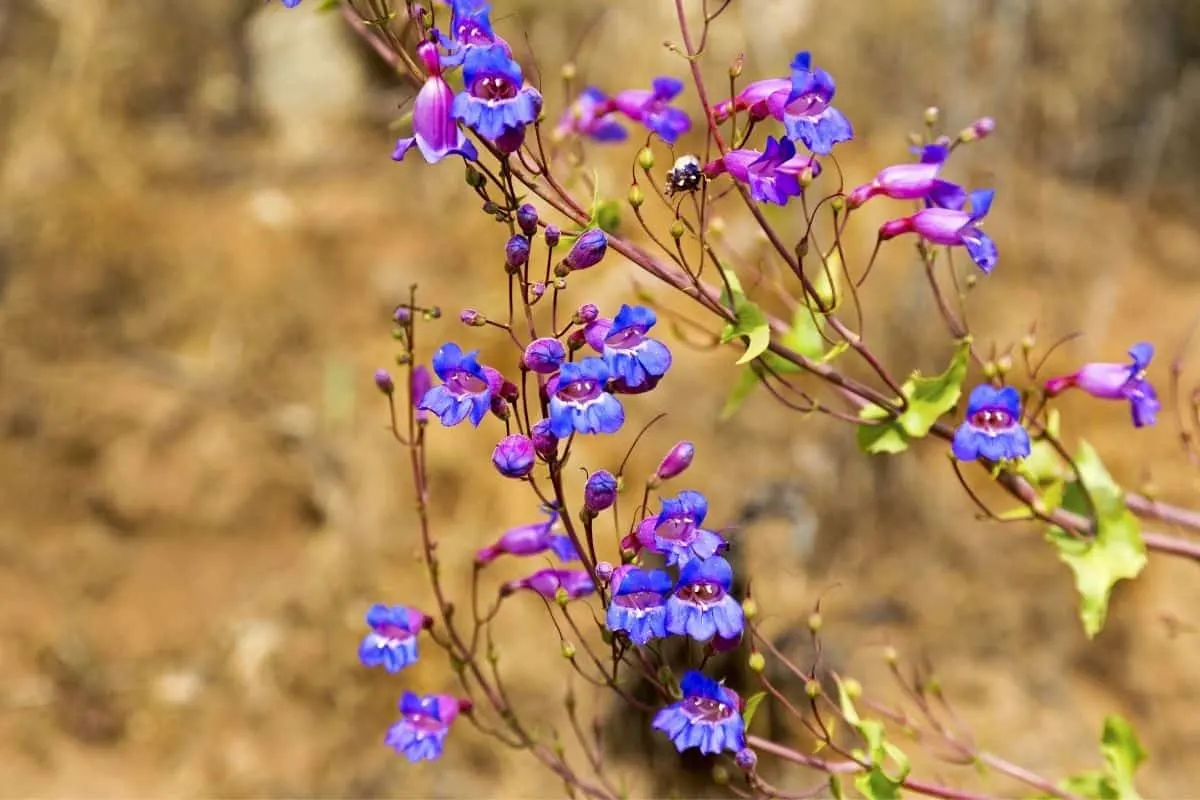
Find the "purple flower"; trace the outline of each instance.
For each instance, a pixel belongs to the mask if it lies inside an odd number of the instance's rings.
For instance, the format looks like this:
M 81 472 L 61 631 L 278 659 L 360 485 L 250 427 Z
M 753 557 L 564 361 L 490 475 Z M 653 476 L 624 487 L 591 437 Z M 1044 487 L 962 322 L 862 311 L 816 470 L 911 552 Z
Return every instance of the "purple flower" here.
M 623 566 L 614 571 L 612 580 L 613 596 L 606 615 L 606 624 L 609 630 L 625 632 L 636 645 L 644 645 L 654 638 L 666 638 L 666 597 L 673 587 L 672 579 L 666 572 L 659 570 L 648 571 L 629 566 Z
M 556 599 L 561 589 L 568 599 L 578 599 L 595 592 L 595 586 L 589 574 L 585 571 L 547 568 L 534 573 L 526 578 L 509 582 L 502 587 L 502 593 L 509 594 L 522 589 L 532 591 L 549 600 Z
M 1154 346 L 1149 343 L 1143 342 L 1133 346 L 1128 352 L 1133 363 L 1087 363 L 1073 374 L 1051 379 L 1045 385 L 1046 393 L 1053 398 L 1069 388 L 1077 388 L 1099 399 L 1129 400 L 1133 426 L 1139 428 L 1155 424 L 1161 404 L 1154 386 L 1147 380 L 1146 371 L 1154 354 Z
M 478 351 L 464 352 L 456 343 L 451 342 L 443 345 L 433 357 L 433 369 L 444 384 L 428 389 L 417 407 L 437 415 L 445 427 L 453 426 L 469 418 L 473 426 L 478 426 L 489 410 L 492 395 L 500 390 L 502 380 L 497 372 L 489 371 L 477 363 Z
M 626 140 L 628 132 L 615 118 L 615 106 L 611 98 L 595 87 L 587 87 L 573 102 L 560 120 L 554 131 L 555 139 L 561 139 L 573 134 L 600 142 L 613 142 Z
M 767 137 L 765 151 L 746 149 L 732 150 L 703 168 L 704 174 L 711 178 L 726 172 L 736 180 L 748 185 L 752 198 L 759 202 L 785 205 L 789 199 L 801 195 L 806 181 L 820 174 L 820 165 L 813 157 L 798 155 L 794 144 L 790 139 Z
M 972 391 L 969 397 L 964 421 L 956 431 L 952 446 L 954 457 L 961 461 L 973 461 L 981 458 L 993 462 L 1026 458 L 1031 452 L 1030 437 L 1020 422 L 1020 395 L 1016 389 L 1008 386 L 998 389 L 988 384 L 981 384 Z
M 559 373 L 548 385 L 551 432 L 561 440 L 575 432 L 583 434 L 614 433 L 624 424 L 624 410 L 619 400 L 606 391 L 606 384 L 610 377 L 610 371 L 602 358 L 589 357 L 574 363 L 563 363 Z
M 442 755 L 445 739 L 451 725 L 465 705 L 469 709 L 469 702 L 444 694 L 421 696 L 406 690 L 399 704 L 401 719 L 389 728 L 384 742 L 413 763 L 425 760 L 435 760 Z
M 932 244 L 948 246 L 963 246 L 976 265 L 987 275 L 994 269 L 998 260 L 998 251 L 994 241 L 983 232 L 980 227 L 990 208 L 994 195 L 994 190 L 978 190 L 965 195 L 971 211 L 964 210 L 957 198 L 957 187 L 948 183 L 946 188 L 928 201 L 935 204 L 907 217 L 892 220 L 881 225 L 879 235 L 881 240 L 887 240 L 906 233 L 915 233 Z
M 563 562 L 578 561 L 578 555 L 568 536 L 555 534 L 554 530 L 559 517 L 558 511 L 551 509 L 545 509 L 549 515 L 547 520 L 509 529 L 493 544 L 478 551 L 476 555 L 476 562 L 482 565 L 489 564 L 501 555 L 525 556 L 538 554 L 548 551 L 552 552 Z
M 529 475 L 532 470 L 536 456 L 533 442 L 529 437 L 519 434 L 513 434 L 500 441 L 493 450 L 492 462 L 501 475 L 511 478 L 523 478 Z
M 490 4 L 484 0 L 451 0 L 450 38 L 439 31 L 434 31 L 439 44 L 449 52 L 442 58 L 443 66 L 448 67 L 461 65 L 470 51 L 475 48 L 498 46 L 511 54 L 511 49 L 505 40 L 495 34 L 490 18 Z
M 584 491 L 584 502 L 586 510 L 594 514 L 601 512 L 609 508 L 615 503 L 618 490 L 618 481 L 611 473 L 605 470 L 600 470 L 591 474 L 586 481 Z
M 543 419 L 534 423 L 530 431 L 530 435 L 537 453 L 543 460 L 548 460 L 556 454 L 559 438 L 552 433 L 550 420 Z
M 853 130 L 847 118 L 838 110 L 831 105 L 835 92 L 835 84 L 831 75 L 823 69 L 813 69 L 810 52 L 799 52 L 790 66 L 792 88 L 782 109 L 782 118 L 789 138 L 801 140 L 811 152 L 820 155 L 830 154 L 835 144 L 853 139 Z
M 421 401 L 432 387 L 432 381 L 430 370 L 423 364 L 415 365 L 410 375 L 410 399 L 418 409 L 415 416 L 418 421 L 423 422 L 427 420 L 428 413 L 420 409 Z
M 508 268 L 515 270 L 521 268 L 528 262 L 530 253 L 530 241 L 525 235 L 517 234 L 512 236 L 506 244 L 505 253 L 505 263 Z
M 301 0 L 282 0 L 283 7 L 288 8 L 295 8 L 300 4 Z
M 751 121 L 760 121 L 776 114 L 782 120 L 783 110 L 792 91 L 792 80 L 785 78 L 773 78 L 751 82 L 731 100 L 721 101 L 713 107 L 715 122 L 725 122 L 735 112 L 748 112 Z
M 638 393 L 652 389 L 666 373 L 672 362 L 671 354 L 666 345 L 645 335 L 656 323 L 656 316 L 652 309 L 639 306 L 622 305 L 603 338 L 602 352 L 604 361 L 608 367 L 615 392 Z
M 536 233 L 539 219 L 538 213 L 536 209 L 533 205 L 527 203 L 522 205 L 517 209 L 516 218 L 519 226 L 523 234 L 528 237 L 532 236 Z
M 682 491 L 676 498 L 663 498 L 660 514 L 642 521 L 632 536 L 626 538 L 621 545 L 627 549 L 639 550 L 646 549 L 665 555 L 668 566 L 676 565 L 681 566 L 691 561 L 710 559 L 723 550 L 728 544 L 718 533 L 701 528 L 707 514 L 707 500 L 701 493 L 693 491 Z
M 427 77 L 414 102 L 412 115 L 413 137 L 398 139 L 392 156 L 393 160 L 402 161 L 409 150 L 415 145 L 429 164 L 436 163 L 450 155 L 460 155 L 468 161 L 477 160 L 478 152 L 459 127 L 451 111 L 455 102 L 454 92 L 442 76 L 437 47 L 429 41 L 418 46 L 418 54 L 427 71 Z
M 726 751 L 737 752 L 745 747 L 745 726 L 740 712 L 741 700 L 735 692 L 697 671 L 688 671 L 681 680 L 680 687 L 683 699 L 658 711 L 652 723 L 653 728 L 666 734 L 680 753 L 695 747 L 705 754 L 716 754 Z
M 593 322 L 599 317 L 599 308 L 594 304 L 590 303 L 586 303 L 579 306 L 574 316 L 579 323 L 586 324 Z
M 533 372 L 541 374 L 551 374 L 560 368 L 566 359 L 566 350 L 564 346 L 559 340 L 547 337 L 537 339 L 530 343 L 525 349 L 523 356 L 523 364 Z
M 631 120 L 640 123 L 652 131 L 669 144 L 674 144 L 680 136 L 689 131 L 692 123 L 689 116 L 682 110 L 669 105 L 670 101 L 680 94 L 683 88 L 683 82 L 677 79 L 665 77 L 654 78 L 651 90 L 625 90 L 618 93 L 612 100 L 613 106 Z
M 598 228 L 592 228 L 579 235 L 573 243 L 564 260 L 565 264 L 572 270 L 582 270 L 598 265 L 606 253 L 608 242 L 606 233 Z
M 920 149 L 921 162 L 895 165 L 883 168 L 871 183 L 860 186 L 853 190 L 847 198 L 848 205 L 852 208 L 860 206 L 872 197 L 883 195 L 893 199 L 906 200 L 923 199 L 936 189 L 940 183 L 937 176 L 949 153 L 949 148 L 943 144 L 932 144 Z M 958 188 L 951 184 L 946 184 L 947 187 Z
M 730 563 L 718 555 L 704 560 L 689 560 L 681 569 L 674 591 L 667 601 L 667 631 L 672 634 L 688 636 L 703 643 L 718 635 L 727 639 L 740 635 L 744 627 L 744 614 L 741 604 L 730 594 L 733 578 L 733 571 Z
M 667 454 L 660 463 L 655 473 L 655 478 L 659 481 L 669 480 L 683 473 L 691 464 L 694 458 L 695 450 L 693 443 L 685 440 L 677 443 Z
M 362 641 L 359 648 L 359 659 L 365 667 L 383 666 L 390 673 L 395 673 L 418 660 L 418 636 L 428 622 L 428 618 L 417 610 L 401 606 L 388 606 L 376 603 L 366 613 L 366 623 L 372 630 Z
M 511 56 L 506 46 L 494 45 L 471 48 L 467 51 L 463 64 L 464 90 L 453 99 L 452 114 L 483 138 L 494 143 L 516 136 L 515 142 L 518 147 L 525 127 L 537 119 L 542 103 L 542 97 L 536 89 L 525 84 L 521 67 Z

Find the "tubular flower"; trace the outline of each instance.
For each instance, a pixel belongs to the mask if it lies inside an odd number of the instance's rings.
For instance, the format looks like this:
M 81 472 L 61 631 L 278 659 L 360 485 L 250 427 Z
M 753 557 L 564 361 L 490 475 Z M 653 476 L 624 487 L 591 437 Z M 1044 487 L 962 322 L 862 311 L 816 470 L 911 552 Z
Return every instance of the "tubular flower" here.
M 439 31 L 435 31 L 438 42 L 448 53 L 442 57 L 442 64 L 447 67 L 461 65 L 472 48 L 499 46 L 511 55 L 511 49 L 505 40 L 495 34 L 490 18 L 490 4 L 485 0 L 451 0 L 451 8 L 450 37 Z
M 624 424 L 624 410 L 619 400 L 607 391 L 606 385 L 611 373 L 602 358 L 588 357 L 580 361 L 563 364 L 558 375 L 551 379 L 548 385 L 549 396 L 550 430 L 559 440 L 576 432 L 583 434 L 614 433 Z
M 418 46 L 418 55 L 426 70 L 427 77 L 414 102 L 412 116 L 413 136 L 398 140 L 392 156 L 394 161 L 402 161 L 412 147 L 416 146 L 428 163 L 433 164 L 450 155 L 460 155 L 468 161 L 476 161 L 478 154 L 474 146 L 459 127 L 452 113 L 454 102 L 454 92 L 442 76 L 442 70 L 436 46 L 429 41 Z
M 505 554 L 516 556 L 536 555 L 548 551 L 552 552 L 563 562 L 578 561 L 578 555 L 568 536 L 554 533 L 559 516 L 558 512 L 552 509 L 545 509 L 549 515 L 547 520 L 509 529 L 493 544 L 478 551 L 476 555 L 476 562 L 481 565 L 488 564 Z
M 461 711 L 469 707 L 469 702 L 444 694 L 431 695 L 422 697 L 406 690 L 399 704 L 401 719 L 389 728 L 384 742 L 413 763 L 425 760 L 437 760 L 442 754 L 446 737 L 453 722 Z
M 737 752 L 745 747 L 745 726 L 741 713 L 741 700 L 735 692 L 697 671 L 688 671 L 680 682 L 683 699 L 658 711 L 652 723 L 653 728 L 666 734 L 680 753 L 695 747 L 705 754 L 717 754 L 724 751 Z
M 954 187 L 951 183 L 948 188 L 938 194 L 938 199 L 949 206 L 932 205 L 910 216 L 892 220 L 881 226 L 879 236 L 881 240 L 887 240 L 903 234 L 914 233 L 935 245 L 964 247 L 975 264 L 986 274 L 990 274 L 998 262 L 998 250 L 994 242 L 980 227 L 990 208 L 994 195 L 994 190 L 978 190 L 965 195 L 971 211 L 964 210 L 955 197 Z
M 1020 422 L 1020 395 L 1016 389 L 1008 386 L 998 389 L 988 384 L 981 384 L 972 391 L 968 400 L 965 420 L 956 431 L 951 450 L 955 458 L 961 461 L 973 461 L 981 458 L 993 462 L 1021 459 L 1029 456 L 1031 449 L 1030 437 Z
M 792 90 L 792 81 L 787 78 L 773 78 L 751 82 L 731 100 L 722 101 L 713 107 L 714 120 L 719 123 L 725 121 L 736 112 L 748 112 L 751 121 L 760 121 L 774 115 L 776 109 L 782 119 L 782 111 Z
M 667 600 L 667 631 L 672 634 L 688 636 L 703 643 L 718 635 L 726 640 L 740 636 L 744 627 L 744 614 L 741 604 L 730 594 L 733 580 L 733 572 L 729 562 L 718 555 L 705 560 L 690 560 L 682 568 L 673 593 Z
M 660 514 L 642 521 L 633 535 L 622 542 L 623 547 L 636 550 L 647 549 L 664 555 L 668 566 L 682 566 L 694 560 L 703 560 L 711 558 L 723 550 L 728 543 L 718 533 L 701 528 L 707 513 L 707 500 L 701 493 L 693 491 L 682 491 L 676 498 L 663 498 Z
M 776 108 L 775 115 L 782 118 L 789 138 L 801 140 L 812 153 L 823 155 L 831 154 L 834 144 L 853 140 L 853 132 L 850 122 L 842 113 L 831 105 L 835 92 L 835 83 L 831 75 L 825 70 L 812 67 L 811 53 L 805 51 L 797 54 L 791 64 L 791 90 L 784 101 L 782 109 Z M 772 95 L 768 102 L 779 102 L 778 95 Z
M 683 83 L 679 79 L 658 76 L 652 83 L 652 89 L 622 90 L 612 100 L 613 106 L 632 121 L 642 124 L 669 144 L 674 144 L 678 138 L 691 129 L 691 119 L 684 111 L 668 104 L 683 91 Z
M 615 142 L 625 140 L 628 136 L 628 130 L 616 120 L 615 106 L 611 98 L 596 87 L 586 87 L 572 103 L 560 120 L 554 131 L 554 139 L 561 140 L 572 134 L 600 142 Z
M 752 198 L 759 202 L 785 205 L 790 198 L 800 196 L 806 183 L 820 173 L 820 165 L 813 157 L 797 155 L 795 144 L 789 139 L 768 137 L 765 151 L 747 149 L 731 150 L 702 169 L 709 178 L 728 172 L 735 180 L 748 185 Z
M 1045 385 L 1046 392 L 1053 398 L 1069 388 L 1077 388 L 1099 399 L 1127 400 L 1130 404 L 1133 425 L 1138 428 L 1153 425 L 1161 408 L 1157 392 L 1146 376 L 1146 371 L 1154 355 L 1154 346 L 1149 343 L 1143 342 L 1133 346 L 1128 352 L 1132 363 L 1087 363 L 1073 374 L 1051 379 Z
M 464 90 L 453 99 L 452 115 L 481 137 L 497 145 L 506 152 L 513 152 L 523 139 L 524 128 L 537 119 L 542 103 L 542 96 L 533 86 L 526 85 L 520 65 L 513 59 L 505 46 L 493 45 L 469 48 L 463 62 Z
M 917 163 L 900 164 L 886 167 L 879 172 L 871 183 L 862 185 L 854 189 L 847 198 L 847 204 L 851 209 L 860 206 L 873 197 L 881 195 L 894 199 L 903 200 L 924 199 L 941 184 L 958 189 L 955 185 L 940 181 L 937 176 L 949 153 L 949 148 L 943 144 L 932 144 L 919 149 L 921 160 Z
M 658 322 L 654 311 L 646 307 L 622 305 L 603 338 L 602 354 L 612 377 L 614 390 L 623 393 L 638 393 L 652 389 L 667 372 L 672 362 L 670 350 L 662 343 L 645 335 Z
M 509 582 L 502 587 L 502 593 L 508 594 L 520 590 L 532 591 L 549 600 L 555 600 L 561 591 L 567 599 L 579 599 L 594 592 L 595 586 L 589 574 L 585 571 L 547 568 L 536 572 L 525 578 Z
M 368 609 L 366 621 L 371 631 L 362 641 L 359 648 L 359 659 L 365 667 L 383 666 L 390 674 L 398 672 L 418 659 L 418 636 L 430 619 L 417 610 L 401 606 L 389 606 L 377 604 Z
M 453 426 L 469 418 L 473 426 L 478 426 L 489 410 L 493 394 L 498 392 L 503 382 L 499 374 L 478 364 L 477 359 L 478 351 L 464 352 L 456 343 L 450 342 L 440 347 L 433 359 L 434 371 L 443 383 L 428 390 L 417 407 L 437 415 L 445 427 Z
M 629 566 L 618 567 L 612 578 L 613 598 L 607 610 L 606 623 L 608 630 L 625 632 L 636 645 L 644 645 L 653 639 L 666 637 L 666 598 L 673 588 L 673 581 L 666 572 L 659 570 L 648 571 Z

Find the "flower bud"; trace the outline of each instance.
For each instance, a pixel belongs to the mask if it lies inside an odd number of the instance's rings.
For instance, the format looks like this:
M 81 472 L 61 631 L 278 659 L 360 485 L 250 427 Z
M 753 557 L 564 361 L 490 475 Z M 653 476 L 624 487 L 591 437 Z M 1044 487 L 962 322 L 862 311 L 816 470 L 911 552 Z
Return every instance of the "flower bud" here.
M 506 421 L 510 418 L 511 414 L 510 408 L 503 398 L 498 395 L 492 395 L 489 401 L 489 409 L 493 415 L 502 421 Z
M 531 303 L 535 302 L 543 296 L 546 290 L 546 284 L 542 281 L 535 281 L 530 286 L 530 291 Z
M 813 699 L 821 696 L 823 690 L 820 682 L 814 679 L 810 679 L 805 681 L 805 693 L 808 698 Z
M 671 479 L 683 473 L 692 463 L 695 452 L 693 443 L 685 440 L 677 443 L 667 454 L 660 463 L 654 476 L 659 482 Z
M 618 481 L 611 473 L 605 470 L 600 470 L 590 475 L 585 485 L 584 494 L 584 503 L 587 511 L 596 514 L 609 508 L 615 503 L 618 489 Z
M 603 258 L 607 249 L 607 235 L 602 229 L 594 228 L 581 234 L 572 245 L 563 262 L 572 270 L 581 270 L 596 266 Z
M 584 348 L 587 344 L 587 340 L 585 335 L 585 331 L 581 329 L 577 329 L 569 334 L 567 338 L 567 347 L 571 352 L 575 352 Z
M 574 316 L 574 321 L 579 324 L 588 324 L 595 321 L 599 316 L 599 309 L 595 304 L 587 303 L 580 306 L 577 310 Z
M 682 221 L 676 218 L 669 227 L 669 232 L 672 238 L 678 240 L 682 238 L 686 230 Z
M 474 327 L 483 327 L 486 323 L 486 318 L 476 310 L 468 308 L 463 310 L 460 314 L 460 320 L 463 324 Z
M 418 406 L 432 387 L 432 377 L 428 368 L 423 365 L 417 365 L 412 370 L 410 376 L 410 392 L 411 400 L 414 406 Z M 428 412 L 423 410 L 417 410 L 416 415 L 417 422 L 425 422 L 428 418 Z
M 614 575 L 615 568 L 611 562 L 603 561 L 598 561 L 595 566 L 596 576 L 603 580 L 611 580 L 613 573 Z
M 631 207 L 635 209 L 639 208 L 645 203 L 645 195 L 638 185 L 635 184 L 630 187 L 627 199 Z
M 518 225 L 527 238 L 533 236 L 537 229 L 537 225 L 539 217 L 535 208 L 530 204 L 523 204 L 517 209 L 516 217 Z
M 756 651 L 749 656 L 748 661 L 748 666 L 750 670 L 756 673 L 762 673 L 765 669 L 766 664 L 765 657 L 762 653 Z
M 395 308 L 392 317 L 395 323 L 399 325 L 405 325 L 412 320 L 412 311 L 408 306 L 400 305 Z
M 930 106 L 924 110 L 924 120 L 926 125 L 931 127 L 937 123 L 940 115 L 939 109 L 935 106 Z
M 758 609 L 757 602 L 748 596 L 742 603 L 743 613 L 746 620 L 752 620 L 756 618 L 758 614 Z
M 730 777 L 728 769 L 723 764 L 717 764 L 712 769 L 712 779 L 715 784 L 721 786 L 729 784 Z
M 739 53 L 736 58 L 732 62 L 728 72 L 730 79 L 735 80 L 740 77 L 744 69 L 745 57 L 744 53 Z
M 551 424 L 549 420 L 543 419 L 533 424 L 530 434 L 536 454 L 544 460 L 549 460 L 555 456 L 559 440 L 551 431 Z
M 637 157 L 638 165 L 644 170 L 648 170 L 652 169 L 655 163 L 655 158 L 652 150 L 648 147 L 647 147 L 640 150 Z
M 822 626 L 822 616 L 818 613 L 815 612 L 809 616 L 807 625 L 811 633 L 815 633 L 819 632 Z
M 469 164 L 467 164 L 465 174 L 465 180 L 468 186 L 475 189 L 483 187 L 486 183 L 486 178 L 484 174 Z
M 505 263 L 508 268 L 512 270 L 519 269 L 528 263 L 530 251 L 530 241 L 526 236 L 520 235 L 513 235 L 507 243 L 505 250 Z
M 985 138 L 993 133 L 995 128 L 995 120 L 990 117 L 982 117 L 960 132 L 958 136 L 960 142 L 967 143 Z
M 390 397 L 394 392 L 394 383 L 390 373 L 382 369 L 377 369 L 374 374 L 374 380 L 377 387 L 383 394 Z
M 559 242 L 561 234 L 560 230 L 557 225 L 550 224 L 546 226 L 543 234 L 544 240 L 547 246 L 551 248 L 556 247 Z
M 999 357 L 996 362 L 996 369 L 998 374 L 1002 376 L 1009 372 L 1013 367 L 1013 361 L 1010 355 L 1004 354 Z
M 1033 350 L 1036 345 L 1036 339 L 1035 334 L 1031 332 L 1023 336 L 1020 341 L 1020 345 L 1023 351 L 1027 353 Z
M 845 690 L 846 695 L 852 699 L 857 699 L 861 697 L 862 693 L 862 685 L 856 679 L 848 678 L 843 681 L 843 687 Z
M 743 748 L 735 754 L 734 759 L 736 766 L 744 771 L 749 772 L 755 769 L 758 760 L 755 752 L 748 748 Z
M 507 437 L 497 444 L 492 455 L 492 461 L 497 470 L 505 477 L 514 478 L 522 478 L 530 474 L 535 460 L 535 449 L 532 440 L 524 435 L 515 434 Z
M 575 646 L 571 642 L 563 641 L 561 647 L 561 654 L 563 658 L 569 660 L 574 659 L 576 652 Z
M 566 349 L 560 341 L 553 338 L 545 337 L 534 340 L 526 347 L 522 360 L 523 365 L 528 369 L 536 373 L 546 375 L 553 374 L 566 359 Z

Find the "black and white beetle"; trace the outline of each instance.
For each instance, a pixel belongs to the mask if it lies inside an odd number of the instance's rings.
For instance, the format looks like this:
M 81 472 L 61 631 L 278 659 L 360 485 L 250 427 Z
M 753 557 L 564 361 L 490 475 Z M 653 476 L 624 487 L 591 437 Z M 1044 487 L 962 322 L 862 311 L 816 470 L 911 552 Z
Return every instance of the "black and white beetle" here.
M 685 192 L 689 193 L 694 192 L 700 188 L 705 179 L 699 158 L 693 155 L 685 155 L 678 158 L 667 175 L 665 194 L 669 196 Z

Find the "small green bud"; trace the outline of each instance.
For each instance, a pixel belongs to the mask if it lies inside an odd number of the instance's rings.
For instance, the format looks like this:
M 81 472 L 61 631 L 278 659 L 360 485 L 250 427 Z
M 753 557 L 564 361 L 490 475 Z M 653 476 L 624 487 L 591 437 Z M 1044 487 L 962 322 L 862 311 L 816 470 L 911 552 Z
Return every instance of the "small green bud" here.
M 559 587 L 555 593 L 555 602 L 561 607 L 565 608 L 570 600 L 569 594 L 565 588 Z
M 810 679 L 805 682 L 805 693 L 808 698 L 814 699 L 822 695 L 822 687 L 819 681 L 814 679 Z
M 998 365 L 993 361 L 989 360 L 983 364 L 982 369 L 984 375 L 988 380 L 995 378 L 999 372 Z
M 570 642 L 564 641 L 561 646 L 561 654 L 564 659 L 570 660 L 574 659 L 576 652 L 575 646 Z
M 937 124 L 940 113 L 938 107 L 934 106 L 930 106 L 924 110 L 924 121 L 927 126 L 931 127 Z
M 489 663 L 494 664 L 498 663 L 499 659 L 499 655 L 497 651 L 494 646 L 489 646 L 486 654 L 486 658 Z
M 1020 343 L 1020 348 L 1027 353 L 1033 350 L 1036 345 L 1036 336 L 1032 333 L 1028 333 L 1021 338 Z
M 742 605 L 744 616 L 746 620 L 752 620 L 758 615 L 758 609 L 757 602 L 751 598 L 747 598 L 743 601 Z
M 671 225 L 669 231 L 672 238 L 678 240 L 682 238 L 685 232 L 685 226 L 681 220 L 676 219 Z
M 561 73 L 562 80 L 569 82 L 575 79 L 577 72 L 575 64 L 571 62 L 567 62 L 562 66 Z
M 560 291 L 566 289 L 566 278 L 563 276 L 557 276 L 553 282 L 554 287 Z
M 715 216 L 708 220 L 708 226 L 707 230 L 710 238 L 718 238 L 724 235 L 727 228 L 727 223 L 723 217 Z
M 395 359 L 395 363 L 400 366 L 406 366 L 412 362 L 412 357 L 411 353 L 405 352 L 401 352 L 396 355 Z
M 998 374 L 1002 376 L 1010 371 L 1013 366 L 1013 362 L 1011 356 L 1004 354 L 996 361 L 996 369 Z
M 861 697 L 862 693 L 862 686 L 856 679 L 848 678 L 843 681 L 843 686 L 848 697 L 852 699 L 857 699 Z
M 630 205 L 635 209 L 639 208 L 645 203 L 645 195 L 638 185 L 634 184 L 630 189 L 627 198 Z
M 834 196 L 830 201 L 830 205 L 833 211 L 839 213 L 845 209 L 846 200 L 844 195 L 839 194 Z
M 884 649 L 884 661 L 890 666 L 895 666 L 898 661 L 898 652 L 894 647 L 889 646 Z
M 744 54 L 739 53 L 732 63 L 729 69 L 729 77 L 734 80 L 740 77 L 744 68 L 745 58 Z
M 728 769 L 723 764 L 718 764 L 713 767 L 712 774 L 713 781 L 718 785 L 728 785 L 730 777 Z
M 748 659 L 748 666 L 750 670 L 756 673 L 761 673 L 765 670 L 766 664 L 765 656 L 760 652 L 756 651 L 751 654 Z
M 808 617 L 808 626 L 810 631 L 815 634 L 821 629 L 822 623 L 822 618 L 820 614 L 815 612 Z
M 441 309 L 437 306 L 433 306 L 423 312 L 423 318 L 427 321 L 440 319 L 442 315 Z
M 648 146 L 639 151 L 637 158 L 638 164 L 643 170 L 648 171 L 653 168 L 655 161 L 655 157 L 653 152 Z
M 469 164 L 466 166 L 465 181 L 469 187 L 477 189 L 482 188 L 486 183 L 486 178 L 484 174 Z

